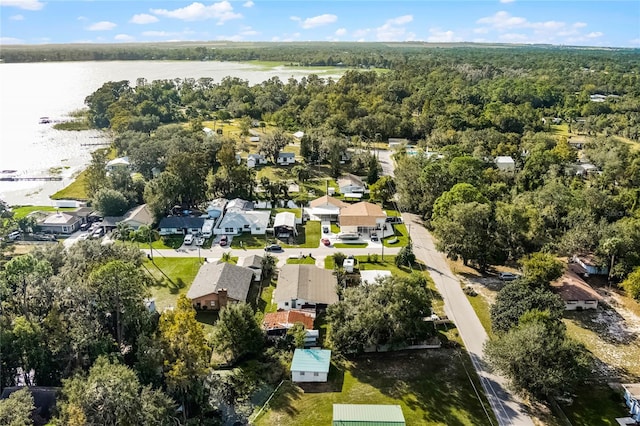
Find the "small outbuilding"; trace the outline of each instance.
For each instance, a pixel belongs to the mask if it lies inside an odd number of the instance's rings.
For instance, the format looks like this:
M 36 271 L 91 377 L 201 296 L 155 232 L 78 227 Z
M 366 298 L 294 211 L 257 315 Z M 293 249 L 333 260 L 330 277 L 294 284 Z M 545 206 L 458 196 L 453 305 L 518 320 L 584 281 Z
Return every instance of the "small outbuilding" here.
M 280 212 L 275 215 L 273 227 L 274 229 L 275 236 L 280 239 L 285 239 L 297 236 L 296 219 L 294 213 L 290 212 Z
M 333 404 L 333 426 L 405 426 L 406 424 L 402 410 L 399 405 L 384 405 L 362 404 Z
M 507 171 L 511 172 L 515 171 L 515 163 L 514 159 L 510 156 L 499 156 L 495 158 L 495 163 L 497 168 L 502 171 Z
M 331 351 L 324 349 L 296 349 L 293 358 L 291 366 L 292 382 L 327 382 L 328 374 L 330 368 L 331 356 Z

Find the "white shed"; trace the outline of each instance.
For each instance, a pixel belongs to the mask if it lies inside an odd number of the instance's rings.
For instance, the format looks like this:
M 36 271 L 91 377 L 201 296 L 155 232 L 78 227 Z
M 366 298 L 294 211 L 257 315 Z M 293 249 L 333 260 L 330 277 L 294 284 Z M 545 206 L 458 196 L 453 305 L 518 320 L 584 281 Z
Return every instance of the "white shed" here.
M 326 382 L 327 380 L 331 359 L 331 351 L 324 349 L 296 349 L 293 358 L 291 366 L 292 382 Z

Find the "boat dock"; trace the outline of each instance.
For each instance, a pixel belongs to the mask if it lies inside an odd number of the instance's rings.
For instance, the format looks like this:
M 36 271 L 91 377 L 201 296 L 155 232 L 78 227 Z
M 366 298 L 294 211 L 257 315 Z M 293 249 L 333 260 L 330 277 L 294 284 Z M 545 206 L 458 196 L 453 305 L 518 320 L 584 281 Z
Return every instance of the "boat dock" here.
M 19 177 L 10 176 L 6 177 L 0 177 L 0 181 L 62 181 L 63 179 L 62 177 L 56 176 L 52 176 L 30 177 Z

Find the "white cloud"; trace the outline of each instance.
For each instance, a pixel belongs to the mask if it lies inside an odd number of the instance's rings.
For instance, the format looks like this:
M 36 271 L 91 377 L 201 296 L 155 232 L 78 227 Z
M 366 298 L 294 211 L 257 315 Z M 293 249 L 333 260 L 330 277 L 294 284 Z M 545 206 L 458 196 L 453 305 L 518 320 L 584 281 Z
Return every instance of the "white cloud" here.
M 446 31 L 443 31 L 438 28 L 432 28 L 428 30 L 430 35 L 426 38 L 428 42 L 439 42 L 443 43 L 458 42 L 462 41 L 462 38 L 456 36 L 454 32 L 450 30 Z
M 632 45 L 636 46 L 640 46 L 640 38 L 636 38 L 636 39 L 629 40 L 629 44 Z
M 479 24 L 488 25 L 496 29 L 500 30 L 504 30 L 514 28 L 519 28 L 527 26 L 528 22 L 525 18 L 512 16 L 512 15 L 505 11 L 500 11 L 495 14 L 491 16 L 481 18 L 476 21 Z
M 35 11 L 40 10 L 44 7 L 45 3 L 43 3 L 37 0 L 0 0 L 0 6 L 9 6 L 16 7 L 21 9 Z
M 344 28 L 339 28 L 339 29 L 335 31 L 335 35 L 339 36 L 343 36 L 347 34 L 347 30 Z
M 136 38 L 132 36 L 127 34 L 116 34 L 118 35 L 114 36 L 114 40 L 119 41 L 125 41 L 123 42 L 134 41 L 135 39 Z
M 500 0 L 500 3 L 505 4 L 512 3 L 516 1 L 514 0 Z
M 386 24 L 391 25 L 403 25 L 409 23 L 413 21 L 413 16 L 411 15 L 404 15 L 402 16 L 390 19 L 386 21 Z
M 337 21 L 337 16 L 332 14 L 323 14 L 317 16 L 305 19 L 301 24 L 302 28 L 309 29 L 331 24 Z
M 583 28 L 587 26 L 587 24 L 583 22 L 577 22 L 572 25 L 575 28 Z
M 114 23 L 109 21 L 101 21 L 96 23 L 95 23 L 86 28 L 87 30 L 92 31 L 108 31 L 113 29 L 118 25 Z
M 254 6 L 256 4 L 252 1 L 250 0 L 243 3 L 243 7 L 248 8 L 250 8 Z
M 185 7 L 173 10 L 161 9 L 151 9 L 151 13 L 158 15 L 181 20 L 188 21 L 216 20 L 219 26 L 230 20 L 243 18 L 242 15 L 233 11 L 233 6 L 225 0 L 208 6 L 198 2 L 195 2 Z
M 592 32 L 588 34 L 584 37 L 591 38 L 598 38 L 603 36 L 604 34 L 601 32 Z
M 5 44 L 23 44 L 23 40 L 22 40 L 18 38 L 10 37 L 0 37 L 0 45 Z
M 377 41 L 409 41 L 415 39 L 415 33 L 408 33 L 403 25 L 412 21 L 414 16 L 410 15 L 405 15 L 399 17 L 388 19 L 382 26 L 375 28 Z
M 18 15 L 9 16 L 11 17 L 8 19 L 15 21 L 20 21 L 24 20 L 24 16 L 20 14 L 16 14 Z
M 292 16 L 291 15 L 290 20 L 297 22 L 301 21 L 301 18 L 297 16 Z
M 132 17 L 129 22 L 131 23 L 145 25 L 143 24 L 148 24 L 158 22 L 159 20 L 157 17 L 149 14 L 143 14 L 145 13 L 141 14 L 137 14 Z
M 78 16 L 76 19 L 79 21 L 87 21 L 88 19 L 87 17 L 83 16 Z
M 178 33 L 162 31 L 145 31 L 141 33 L 143 34 L 142 35 L 146 37 L 163 37 L 176 36 L 179 34 Z

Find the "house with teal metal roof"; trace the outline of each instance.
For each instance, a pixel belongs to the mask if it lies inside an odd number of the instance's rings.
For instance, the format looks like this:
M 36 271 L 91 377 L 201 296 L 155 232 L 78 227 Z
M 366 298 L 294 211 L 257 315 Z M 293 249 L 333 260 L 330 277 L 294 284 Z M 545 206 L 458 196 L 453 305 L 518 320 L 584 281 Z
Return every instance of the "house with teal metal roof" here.
M 331 351 L 324 349 L 295 349 L 291 367 L 292 382 L 326 382 L 327 380 L 331 359 Z
M 333 426 L 405 426 L 406 424 L 402 410 L 399 405 L 383 405 L 361 404 L 333 404 Z

